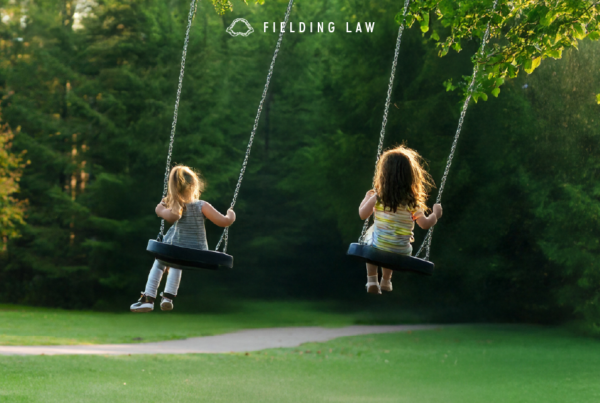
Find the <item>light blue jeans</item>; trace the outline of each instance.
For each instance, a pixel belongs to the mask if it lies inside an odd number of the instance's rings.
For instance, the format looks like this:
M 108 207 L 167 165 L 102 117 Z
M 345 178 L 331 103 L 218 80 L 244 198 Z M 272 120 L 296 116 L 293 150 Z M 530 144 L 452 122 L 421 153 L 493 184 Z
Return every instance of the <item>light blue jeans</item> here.
M 144 294 L 155 299 L 157 295 L 157 291 L 161 281 L 164 271 L 166 267 L 156 260 L 155 260 L 152 268 L 149 274 Z M 182 270 L 178 269 L 170 268 L 169 271 L 164 292 L 170 294 L 177 295 L 178 288 L 181 280 Z

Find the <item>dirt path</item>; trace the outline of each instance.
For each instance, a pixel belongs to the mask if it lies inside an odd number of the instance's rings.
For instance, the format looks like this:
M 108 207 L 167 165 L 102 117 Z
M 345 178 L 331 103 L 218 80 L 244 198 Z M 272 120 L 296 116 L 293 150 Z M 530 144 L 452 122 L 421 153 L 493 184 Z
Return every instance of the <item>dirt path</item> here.
M 426 330 L 440 328 L 436 325 L 398 325 L 394 326 L 351 326 L 340 328 L 302 327 L 255 329 L 220 335 L 150 343 L 131 344 L 87 345 L 59 346 L 0 346 L 0 355 L 115 355 L 138 354 L 172 354 L 244 352 L 261 350 L 270 348 L 295 347 L 308 342 L 323 342 L 340 337 L 379 333 L 403 332 L 417 330 Z

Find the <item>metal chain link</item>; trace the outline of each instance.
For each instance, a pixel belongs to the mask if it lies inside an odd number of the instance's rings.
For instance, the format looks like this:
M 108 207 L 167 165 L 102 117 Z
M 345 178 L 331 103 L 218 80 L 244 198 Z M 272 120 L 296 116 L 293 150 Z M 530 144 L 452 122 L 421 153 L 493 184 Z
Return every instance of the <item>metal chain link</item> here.
M 236 187 L 234 193 L 230 208 L 235 206 L 240 190 L 241 184 L 245 173 L 249 158 L 254 139 L 258 126 L 261 114 L 273 73 L 275 64 L 281 45 L 285 30 L 284 28 L 280 33 L 278 39 L 267 76 L 266 81 L 255 119 L 253 128 L 250 137 Z M 228 241 L 229 227 L 226 227 L 215 249 L 218 251 L 222 243 L 224 244 L 223 251 L 225 254 L 227 250 Z M 286 12 L 284 19 L 284 27 L 288 28 L 287 25 L 293 4 L 294 0 L 290 0 Z
M 476 60 L 470 84 L 467 92 L 467 96 L 463 104 L 457 128 L 448 158 L 436 200 L 436 204 L 441 202 L 442 195 L 454 156 L 466 113 L 474 90 L 476 79 L 479 69 L 478 61 Z M 424 240 L 415 257 L 418 257 L 425 249 L 425 260 L 429 260 L 433 231 L 434 227 L 431 227 L 428 231 Z M 483 57 L 486 44 L 489 39 L 491 27 L 491 18 L 487 25 L 482 42 L 480 50 L 480 56 Z M 494 13 L 498 4 L 498 0 L 494 0 L 492 13 Z
M 386 100 L 385 104 L 382 124 L 377 152 L 375 167 L 375 173 L 373 178 L 372 187 L 373 189 L 375 186 L 375 176 L 378 163 L 382 154 L 389 109 L 391 102 L 391 98 L 396 71 L 397 67 L 402 36 L 405 27 L 404 23 L 410 2 L 410 0 L 405 0 L 403 12 L 403 19 L 398 31 L 398 35 L 395 50 L 391 73 L 389 81 Z M 359 240 L 360 245 L 365 243 L 365 236 L 369 227 L 371 215 L 365 220 Z
M 196 4 L 197 0 L 191 0 L 190 7 L 182 55 L 181 63 L 178 86 L 175 103 L 173 120 L 171 127 L 169 147 L 165 171 L 163 193 L 162 197 L 163 199 L 167 196 L 169 175 L 175 135 L 178 115 L 178 111 L 184 75 L 186 57 L 189 41 L 190 31 L 192 23 L 196 10 Z M 160 231 L 157 240 L 162 241 L 164 234 L 165 220 L 161 219 Z

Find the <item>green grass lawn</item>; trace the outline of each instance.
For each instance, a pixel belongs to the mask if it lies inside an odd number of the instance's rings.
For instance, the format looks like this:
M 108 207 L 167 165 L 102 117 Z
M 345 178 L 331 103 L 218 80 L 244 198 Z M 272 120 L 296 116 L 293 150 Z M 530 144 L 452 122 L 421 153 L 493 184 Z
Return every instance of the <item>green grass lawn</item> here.
M 266 350 L 247 354 L 190 355 L 172 356 L 66 356 L 0 357 L 0 402 L 216 402 L 429 402 L 452 403 L 558 402 L 595 403 L 600 401 L 600 341 L 579 337 L 560 329 L 525 326 L 466 326 L 439 330 L 342 338 L 330 342 L 305 344 L 300 348 Z
M 331 303 L 287 302 L 264 302 L 250 301 L 228 306 L 219 312 L 198 314 L 155 311 L 151 313 L 135 314 L 126 310 L 122 313 L 108 313 L 37 308 L 9 305 L 0 305 L 0 345 L 61 345 L 146 342 L 177 339 L 218 334 L 242 329 L 291 326 L 342 326 L 354 324 L 409 323 L 421 322 L 422 318 L 396 310 L 384 309 L 369 312 L 362 310 L 343 310 Z

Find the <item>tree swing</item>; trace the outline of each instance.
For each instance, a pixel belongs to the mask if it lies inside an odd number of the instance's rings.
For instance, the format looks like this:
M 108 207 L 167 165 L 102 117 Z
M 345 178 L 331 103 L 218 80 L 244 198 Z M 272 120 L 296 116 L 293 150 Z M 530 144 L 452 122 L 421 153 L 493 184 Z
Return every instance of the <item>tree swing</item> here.
M 233 267 L 233 257 L 227 253 L 229 227 L 225 228 L 214 251 L 185 248 L 163 242 L 165 221 L 163 218 L 160 227 L 160 231 L 156 240 L 149 240 L 147 250 L 154 258 L 167 267 L 186 270 L 196 270 L 207 269 L 212 270 L 229 269 Z M 169 145 L 165 174 L 163 192 L 163 198 L 167 196 L 168 182 L 171 166 L 171 160 L 177 121 L 179 104 L 184 74 L 186 57 L 191 26 L 196 10 L 197 0 L 191 0 L 182 56 L 180 72 Z M 285 30 L 281 30 L 267 75 L 266 81 L 253 126 L 230 208 L 235 206 L 249 158 L 252 146 L 271 79 Z M 294 0 L 290 0 L 284 18 L 285 25 L 287 25 Z M 219 252 L 220 245 L 223 244 L 223 251 Z
M 365 220 L 358 243 L 351 243 L 348 250 L 347 255 L 372 264 L 397 271 L 404 271 L 413 272 L 425 275 L 433 275 L 434 269 L 434 263 L 429 260 L 432 237 L 434 227 L 430 227 L 421 246 L 415 256 L 397 254 L 380 250 L 365 243 L 365 236 L 369 227 L 371 216 Z M 410 0 L 405 0 L 403 12 L 403 19 L 399 29 L 387 94 L 375 165 L 375 170 L 383 150 L 383 145 L 389 109 L 403 31 Z M 464 120 L 474 88 L 479 66 L 476 61 L 467 92 L 467 96 L 463 104 L 457 128 L 441 181 L 436 203 L 440 203 L 463 124 Z M 485 47 L 490 35 L 491 19 L 487 25 L 479 52 L 483 56 Z M 498 0 L 494 0 L 492 12 L 496 10 Z M 424 250 L 425 254 L 424 259 L 418 258 Z M 374 188 L 374 177 L 372 187 Z

